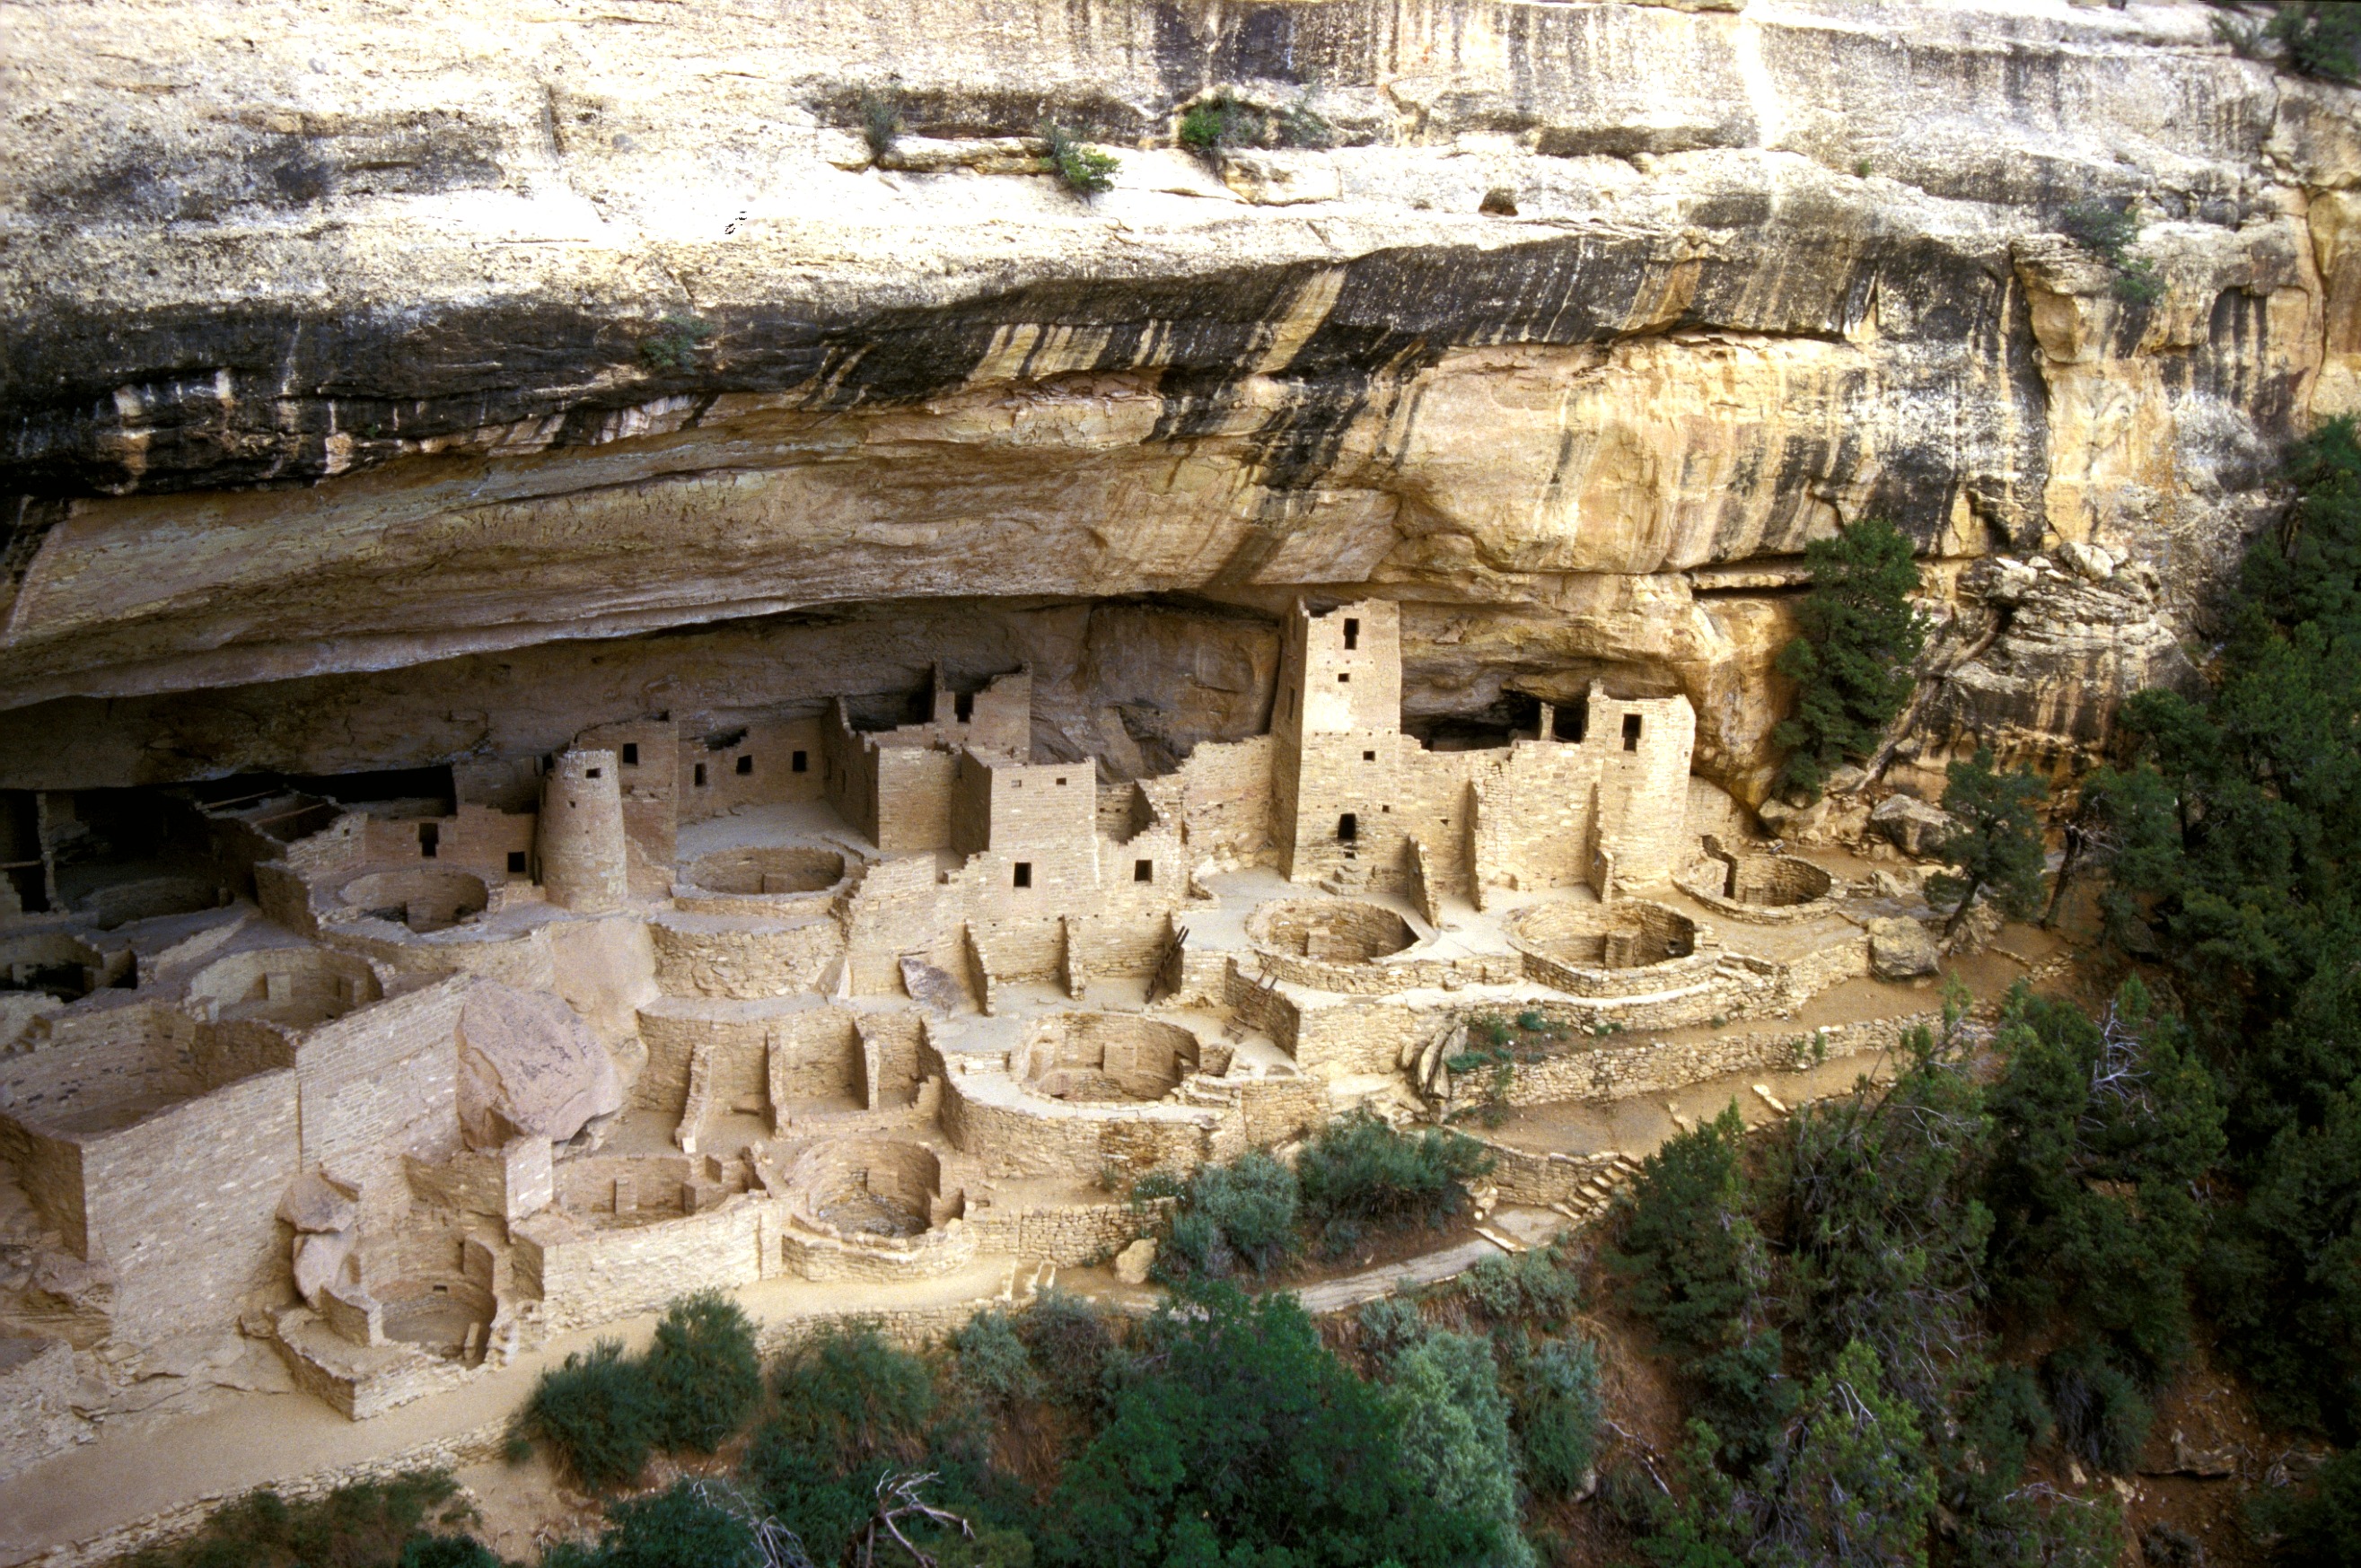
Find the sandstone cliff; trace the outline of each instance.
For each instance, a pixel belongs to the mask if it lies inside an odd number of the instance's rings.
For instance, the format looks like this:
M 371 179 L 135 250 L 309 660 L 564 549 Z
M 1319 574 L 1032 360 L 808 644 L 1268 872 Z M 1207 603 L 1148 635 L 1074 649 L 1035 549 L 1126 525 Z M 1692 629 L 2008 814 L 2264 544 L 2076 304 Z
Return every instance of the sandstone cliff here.
M 276 768 L 319 773 L 543 748 L 601 719 L 909 689 L 929 662 L 1039 672 L 1038 743 L 1136 771 L 1266 722 L 1279 608 L 1299 591 L 1403 600 L 1408 717 L 1491 720 L 1597 675 L 1688 695 L 1699 713 L 1698 769 L 1759 798 L 1783 693 L 1769 674 L 1803 543 L 1840 518 L 1882 511 L 1923 542 L 1946 633 L 1899 767 L 1904 780 L 1981 733 L 2048 765 L 2095 748 L 2123 689 L 2185 674 L 2218 570 L 2275 505 L 2265 477 L 2289 434 L 2361 400 L 2361 97 L 2234 56 L 2196 4 L 1561 3 L 1557 0 L 816 0 L 772 8 L 631 1 L 0 5 L 1 327 L 0 788 L 81 788 Z M 1205 160 L 1173 145 L 1180 110 L 1224 87 L 1295 126 L 1294 142 Z M 2152 300 L 2057 228 L 2071 203 L 2133 203 Z M 1045 118 L 1082 128 L 1123 159 L 1113 191 L 1084 201 L 1042 173 L 1031 134 Z M 862 132 L 878 104 L 899 112 L 903 137 L 879 159 Z

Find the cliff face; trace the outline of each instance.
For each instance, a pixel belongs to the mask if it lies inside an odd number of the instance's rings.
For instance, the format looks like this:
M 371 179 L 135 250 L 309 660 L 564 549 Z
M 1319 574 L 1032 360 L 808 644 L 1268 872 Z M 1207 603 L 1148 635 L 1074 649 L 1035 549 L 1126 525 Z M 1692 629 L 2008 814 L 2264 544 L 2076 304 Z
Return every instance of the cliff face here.
M 1138 770 L 1266 720 L 1273 611 L 1298 592 L 1402 599 L 1410 718 L 1488 718 L 1598 676 L 1687 694 L 1699 711 L 1698 768 L 1759 797 L 1783 695 L 1769 674 L 1803 543 L 1843 518 L 1883 512 L 1924 543 L 1942 616 L 1934 684 L 1892 762 L 1904 779 L 1985 732 L 2047 765 L 2095 747 L 2124 689 L 2184 674 L 2210 584 L 2275 504 L 2263 479 L 2290 433 L 2361 401 L 2361 95 L 2282 75 L 2215 44 L 2202 5 L 1551 4 L 1534 0 L 1309 0 L 1299 4 L 817 0 L 769 14 L 655 4 L 250 4 L 225 12 L 108 0 L 0 11 L 10 115 L 1 126 L 0 382 L 0 787 L 92 787 L 272 767 L 315 773 L 545 746 L 598 719 L 907 688 L 930 658 L 1042 671 L 1042 746 Z M 1314 144 L 1200 159 L 1171 145 L 1180 107 L 1227 85 Z M 2056 229 L 2070 203 L 2134 203 L 2153 299 Z M 1044 118 L 1082 127 L 1123 159 L 1112 192 L 1083 201 L 1042 174 L 1029 134 Z M 898 108 L 904 137 L 877 160 L 859 127 L 875 104 Z

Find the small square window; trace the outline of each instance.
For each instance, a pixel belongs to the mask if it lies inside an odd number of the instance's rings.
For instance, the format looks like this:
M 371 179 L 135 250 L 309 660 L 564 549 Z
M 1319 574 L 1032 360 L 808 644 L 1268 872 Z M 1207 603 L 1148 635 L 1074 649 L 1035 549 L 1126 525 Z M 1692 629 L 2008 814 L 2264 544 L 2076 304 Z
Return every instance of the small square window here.
M 706 763 L 698 762 L 694 765 L 693 775 L 693 783 L 695 787 L 702 788 L 708 785 L 708 769 Z
M 808 753 L 805 751 L 797 750 L 791 752 L 791 773 L 806 773 L 808 770 Z
M 753 771 L 753 758 L 749 754 L 737 757 L 735 763 L 735 773 L 741 776 L 751 775 Z
M 1339 684 L 1349 684 L 1350 678 L 1349 673 L 1339 673 L 1336 677 Z
M 602 770 L 598 768 L 590 768 L 586 770 L 585 776 L 588 779 L 597 779 L 602 777 Z
M 1152 883 L 1154 879 L 1154 863 L 1152 859 L 1136 860 L 1134 871 L 1135 883 Z
M 1057 776 L 1054 783 L 1059 786 L 1063 786 L 1069 782 L 1065 776 Z
M 1028 861 L 1018 861 L 1014 864 L 1013 885 L 1017 888 L 1029 888 L 1032 884 L 1032 863 Z
M 528 870 L 528 856 L 526 851 L 519 850 L 509 851 L 506 858 L 506 870 L 512 874 L 525 874 Z
M 1390 804 L 1381 804 L 1380 808 L 1381 813 L 1390 813 Z
M 620 747 L 620 762 L 626 766 L 636 766 L 640 763 L 638 743 L 626 742 Z
M 1377 752 L 1373 750 L 1365 750 L 1362 754 L 1364 761 L 1372 762 L 1377 760 Z

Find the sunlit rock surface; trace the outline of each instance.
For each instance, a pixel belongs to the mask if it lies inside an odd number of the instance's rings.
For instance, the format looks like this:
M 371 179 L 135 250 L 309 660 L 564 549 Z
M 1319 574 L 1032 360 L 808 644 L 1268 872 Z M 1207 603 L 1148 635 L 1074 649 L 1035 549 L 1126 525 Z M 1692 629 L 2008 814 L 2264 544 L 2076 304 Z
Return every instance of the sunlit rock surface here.
M 2352 93 L 2281 75 L 2216 43 L 2205 6 L 1488 4 L 1475 0 L 1231 5 L 811 2 L 768 14 L 653 5 L 16 5 L 3 15 L 0 359 L 0 787 L 77 788 L 239 773 L 399 766 L 560 744 L 587 723 L 911 689 L 930 663 L 1037 669 L 1037 745 L 1137 773 L 1268 723 L 1279 609 L 1298 592 L 1403 600 L 1406 719 L 1482 719 L 1599 676 L 1692 699 L 1700 770 L 1759 799 L 1784 694 L 1771 673 L 1804 543 L 1845 517 L 1890 515 L 1927 554 L 1938 674 L 1887 765 L 1927 777 L 1979 734 L 2048 767 L 2093 751 L 2125 688 L 2184 672 L 2211 584 L 2276 504 L 2264 478 L 2289 435 L 2361 400 L 2361 156 Z M 1334 144 L 1200 160 L 1171 145 L 1180 107 L 1221 85 L 1324 122 Z M 2159 297 L 2136 302 L 2056 222 L 2079 200 L 2136 203 Z M 1084 202 L 1040 173 L 1030 135 L 1045 117 L 1084 127 L 1123 159 L 1114 191 Z M 899 104 L 904 139 L 876 160 L 861 133 L 863 94 Z M 2061 565 L 2065 546 L 2097 546 L 2112 571 L 2096 582 Z

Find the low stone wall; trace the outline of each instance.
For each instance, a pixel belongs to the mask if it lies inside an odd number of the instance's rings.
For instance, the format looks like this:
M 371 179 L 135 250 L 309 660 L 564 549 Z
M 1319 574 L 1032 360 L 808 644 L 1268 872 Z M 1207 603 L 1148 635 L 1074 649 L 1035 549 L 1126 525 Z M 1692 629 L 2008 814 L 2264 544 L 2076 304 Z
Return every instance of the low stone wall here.
M 1761 925 L 1790 924 L 1817 918 L 1828 912 L 1834 880 L 1827 871 L 1804 860 L 1784 855 L 1739 853 L 1726 850 L 1715 836 L 1703 838 L 1703 856 L 1686 866 L 1675 880 L 1681 891 L 1728 918 Z
M 1522 955 L 1522 975 L 1573 995 L 1600 998 L 1632 996 L 1674 990 L 1700 982 L 1711 974 L 1719 958 L 1710 931 L 1664 905 L 1642 899 L 1621 899 L 1606 905 L 1536 905 L 1516 912 L 1507 922 L 1508 936 Z
M 62 1339 L 0 1337 L 0 1478 L 14 1475 L 95 1435 L 95 1428 L 72 1409 L 79 1392 L 71 1346 Z
M 661 1308 L 675 1297 L 704 1288 L 733 1288 L 763 1277 L 766 1202 L 742 1197 L 707 1212 L 624 1228 L 592 1228 L 555 1214 L 537 1215 L 514 1226 L 516 1281 L 522 1293 L 541 1299 L 544 1321 L 551 1332 L 561 1333 Z
M 1304 1135 L 1325 1124 L 1333 1112 L 1326 1082 L 1314 1077 L 1289 1076 L 1248 1080 L 1237 1086 L 1238 1102 L 1244 1123 L 1244 1142 L 1247 1147 L 1267 1148 Z
M 788 922 L 742 921 L 722 916 L 675 914 L 657 916 L 649 922 L 659 985 L 666 993 L 752 999 L 814 990 L 825 970 L 844 950 L 843 932 L 834 918 L 818 917 Z
M 816 1281 L 848 1280 L 878 1283 L 936 1277 L 955 1272 L 972 1262 L 982 1240 L 976 1228 L 961 1220 L 952 1220 L 913 1237 L 899 1239 L 847 1237 L 818 1233 L 790 1222 L 778 1230 L 779 1260 L 785 1270 Z
M 1507 1102 L 1523 1106 L 1577 1101 L 1614 1100 L 1678 1089 L 1706 1080 L 1735 1073 L 1794 1068 L 1825 1057 L 1843 1057 L 1894 1047 L 1904 1032 L 1920 1024 L 1939 1024 L 1938 1014 L 1919 1014 L 1810 1031 L 1798 1028 L 1752 1032 L 1677 1042 L 1611 1036 L 1576 1039 L 1538 1063 L 1513 1062 Z M 1448 1076 L 1451 1103 L 1472 1102 L 1485 1097 L 1494 1069 L 1488 1066 Z M 1814 1050 L 1816 1033 L 1822 1047 Z
M 1022 1259 L 1043 1259 L 1061 1266 L 1077 1266 L 1099 1261 L 1140 1237 L 1155 1234 L 1175 1203 L 1168 1198 L 1141 1204 L 1111 1203 L 1012 1210 L 982 1209 L 968 1221 L 982 1234 L 986 1251 L 1014 1255 Z
M 1525 976 L 1526 967 L 1518 955 L 1477 955 L 1449 959 L 1395 959 L 1367 962 L 1330 961 L 1258 951 L 1252 960 L 1258 970 L 1266 970 L 1273 977 L 1313 989 L 1343 994 L 1386 995 L 1411 989 L 1452 988 L 1473 984 L 1510 984 Z
M 1089 1180 L 1109 1165 L 1143 1170 L 1159 1167 L 1185 1172 L 1212 1157 L 1212 1145 L 1225 1116 L 1224 1110 L 1171 1103 L 1063 1102 L 1027 1091 L 1002 1069 L 972 1068 L 946 1078 L 940 1124 L 955 1148 L 981 1162 L 989 1175 L 1001 1178 L 1051 1178 Z
M 1491 1155 L 1495 1163 L 1490 1179 L 1502 1199 L 1514 1203 L 1535 1206 L 1569 1202 L 1587 1197 L 1585 1185 L 1597 1179 L 1613 1179 L 1619 1168 L 1614 1155 L 1577 1156 L 1556 1152 L 1534 1152 L 1515 1147 L 1489 1139 L 1480 1138 Z

